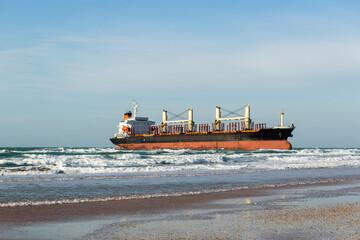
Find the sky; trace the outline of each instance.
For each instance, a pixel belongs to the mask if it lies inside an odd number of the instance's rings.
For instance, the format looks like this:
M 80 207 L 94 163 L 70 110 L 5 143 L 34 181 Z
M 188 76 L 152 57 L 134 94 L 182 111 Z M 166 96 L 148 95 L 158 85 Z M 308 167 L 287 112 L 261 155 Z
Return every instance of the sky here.
M 89 0 L 0 0 L 0 147 L 45 147 L 49 146 L 78 147 L 88 146 L 111 147 L 109 139 L 117 130 L 117 125 L 126 110 L 130 110 L 133 98 L 139 103 L 138 115 L 147 116 L 160 124 L 163 108 L 176 114 L 193 107 L 195 123 L 211 123 L 215 117 L 215 106 L 233 110 L 250 103 L 252 120 L 258 123 L 266 122 L 268 126 L 278 125 L 280 121 L 279 111 L 284 110 L 286 125 L 291 121 L 295 124 L 294 137 L 289 139 L 294 148 L 309 147 L 360 147 L 360 31 L 360 2 L 348 0 L 290 1 L 286 0 L 262 1 L 211 1 L 139 0 L 135 1 Z

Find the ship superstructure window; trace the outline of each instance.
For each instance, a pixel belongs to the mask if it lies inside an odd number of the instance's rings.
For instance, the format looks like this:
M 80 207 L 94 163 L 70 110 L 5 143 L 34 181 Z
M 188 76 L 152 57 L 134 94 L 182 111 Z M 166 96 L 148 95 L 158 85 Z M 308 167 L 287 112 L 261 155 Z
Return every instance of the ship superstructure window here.
M 149 127 L 155 124 L 155 122 L 153 121 L 148 121 L 147 118 L 139 118 L 137 116 L 135 120 L 129 120 L 127 123 L 133 127 L 135 131 L 135 134 L 148 134 L 149 132 Z

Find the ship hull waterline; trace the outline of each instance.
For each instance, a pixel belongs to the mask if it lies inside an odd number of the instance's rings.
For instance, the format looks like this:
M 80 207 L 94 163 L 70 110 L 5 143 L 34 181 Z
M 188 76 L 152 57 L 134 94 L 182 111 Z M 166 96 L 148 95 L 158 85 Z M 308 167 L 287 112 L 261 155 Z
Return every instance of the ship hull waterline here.
M 116 144 L 118 149 L 138 150 L 145 149 L 194 149 L 198 150 L 205 149 L 217 149 L 236 150 L 253 151 L 251 150 L 268 149 L 289 150 L 293 149 L 291 143 L 286 140 L 265 140 L 260 141 L 224 141 L 202 142 L 182 142 L 160 143 L 134 143 Z
M 109 140 L 120 148 L 133 150 L 144 149 L 217 149 L 240 150 L 276 149 L 283 150 L 288 150 L 292 149 L 292 145 L 287 140 L 287 138 L 292 136 L 293 127 L 288 128 L 272 129 L 265 129 L 237 132 L 217 132 L 199 133 L 173 134 L 147 135 L 119 138 L 114 137 Z

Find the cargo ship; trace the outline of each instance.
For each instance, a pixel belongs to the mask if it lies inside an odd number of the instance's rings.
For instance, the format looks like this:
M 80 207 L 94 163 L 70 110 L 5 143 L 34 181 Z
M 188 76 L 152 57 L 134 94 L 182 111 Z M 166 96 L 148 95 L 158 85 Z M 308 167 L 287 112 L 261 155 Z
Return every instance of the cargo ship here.
M 118 131 L 110 140 L 113 144 L 118 145 L 117 149 L 129 149 L 133 150 L 142 149 L 216 149 L 239 150 L 275 149 L 284 150 L 288 150 L 292 149 L 292 145 L 287 139 L 292 136 L 292 131 L 296 128 L 291 122 L 289 126 L 284 126 L 284 112 L 280 111 L 280 125 L 268 128 L 265 123 L 261 123 L 255 124 L 250 117 L 250 105 L 244 105 L 244 116 L 226 117 L 222 117 L 221 107 L 216 106 L 216 116 L 213 124 L 195 124 L 193 120 L 193 108 L 188 109 L 187 119 L 179 120 L 172 120 L 168 119 L 168 111 L 163 110 L 163 122 L 159 125 L 155 125 L 155 121 L 151 120 L 147 117 L 138 117 L 137 112 L 138 104 L 133 101 L 133 112 L 127 110 L 124 115 L 124 120 L 119 122 Z

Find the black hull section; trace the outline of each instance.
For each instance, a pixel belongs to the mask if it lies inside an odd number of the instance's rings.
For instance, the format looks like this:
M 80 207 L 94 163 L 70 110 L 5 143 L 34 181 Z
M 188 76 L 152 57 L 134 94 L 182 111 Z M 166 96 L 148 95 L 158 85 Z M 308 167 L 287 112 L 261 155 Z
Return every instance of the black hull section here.
M 288 137 L 292 137 L 292 132 L 295 128 L 278 128 L 272 129 L 262 129 L 258 131 L 229 132 L 224 132 L 220 133 L 216 132 L 202 133 L 195 133 L 175 134 L 151 135 L 137 136 L 125 138 L 110 138 L 111 142 L 116 145 L 131 144 L 171 143 L 192 142 L 223 142 L 230 141 L 228 142 L 243 141 L 286 141 Z

